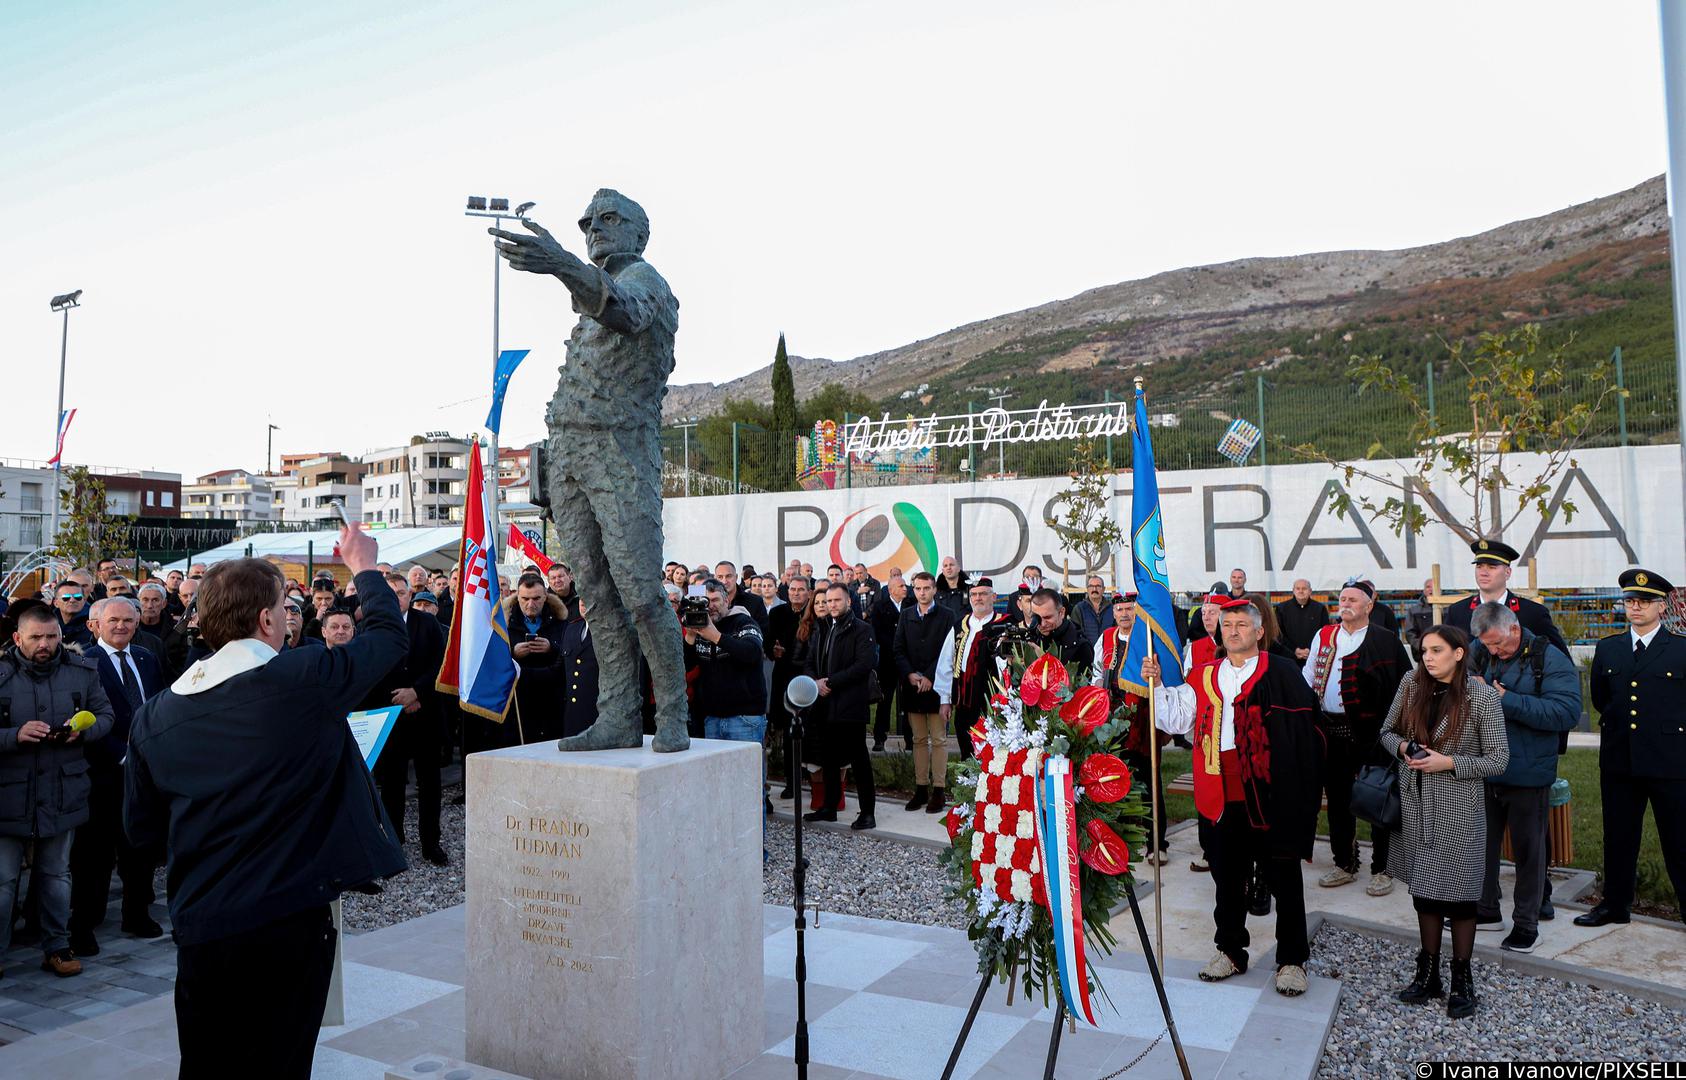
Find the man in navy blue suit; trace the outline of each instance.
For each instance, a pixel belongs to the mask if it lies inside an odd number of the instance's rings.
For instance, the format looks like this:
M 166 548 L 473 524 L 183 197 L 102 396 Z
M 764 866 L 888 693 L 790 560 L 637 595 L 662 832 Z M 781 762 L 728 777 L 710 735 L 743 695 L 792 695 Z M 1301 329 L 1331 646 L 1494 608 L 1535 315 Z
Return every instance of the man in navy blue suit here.
M 133 643 L 141 619 L 138 604 L 126 597 L 110 597 L 94 602 L 87 620 L 97 642 L 83 648 L 84 656 L 97 662 L 101 683 L 113 709 L 115 721 L 107 737 L 85 744 L 90 782 L 89 819 L 77 829 L 70 856 L 72 884 L 69 926 L 70 949 L 79 956 L 94 956 L 100 952 L 94 931 L 103 924 L 109 906 L 111 878 L 114 866 L 123 884 L 122 932 L 144 938 L 157 938 L 163 931 L 148 911 L 154 899 L 154 858 L 130 846 L 122 833 L 123 765 L 132 717 L 143 703 L 163 689 L 161 661 L 150 651 Z

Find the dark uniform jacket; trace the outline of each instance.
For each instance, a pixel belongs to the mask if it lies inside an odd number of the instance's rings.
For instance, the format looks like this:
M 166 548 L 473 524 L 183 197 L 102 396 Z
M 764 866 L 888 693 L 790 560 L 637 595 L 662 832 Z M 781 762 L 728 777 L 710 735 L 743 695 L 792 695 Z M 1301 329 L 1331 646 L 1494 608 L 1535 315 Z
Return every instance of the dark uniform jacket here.
M 1631 630 L 1601 639 L 1595 649 L 1590 688 L 1593 705 L 1599 710 L 1601 731 L 1600 764 L 1605 773 L 1686 781 L 1686 639 L 1660 626 L 1643 654 L 1635 655 Z
M 407 866 L 346 717 L 378 682 L 404 660 L 408 639 L 395 597 L 380 571 L 358 574 L 357 590 L 364 613 L 355 638 L 343 648 L 288 650 L 197 693 L 180 693 L 175 686 L 191 690 L 194 675 L 215 674 L 224 651 L 262 655 L 261 646 L 233 642 L 143 705 L 133 720 L 125 772 L 124 828 L 133 847 L 167 854 L 169 908 L 178 944 L 197 944 L 239 934 L 333 900 L 350 887 L 397 873 Z
M 1533 600 L 1515 595 L 1507 591 L 1505 603 L 1517 616 L 1522 627 L 1533 634 L 1541 636 L 1570 656 L 1569 646 L 1553 623 L 1548 608 Z M 1470 633 L 1473 612 L 1482 602 L 1479 593 L 1455 602 L 1444 612 L 1444 623 L 1462 630 L 1466 635 Z
M 89 765 L 83 749 L 109 733 L 115 716 L 102 686 L 95 661 L 61 645 L 52 658 L 40 665 L 26 661 L 12 648 L 0 661 L 0 835 L 15 837 L 52 837 L 73 829 L 88 819 Z M 59 729 L 78 711 L 94 712 L 97 721 L 75 742 L 18 742 L 18 731 L 24 724 L 37 719 Z
M 582 733 L 596 722 L 599 681 L 599 670 L 595 650 L 595 638 L 589 631 L 589 624 L 585 618 L 577 618 L 564 625 L 560 653 L 561 662 L 558 673 L 561 680 L 562 714 L 559 736 L 566 737 Z

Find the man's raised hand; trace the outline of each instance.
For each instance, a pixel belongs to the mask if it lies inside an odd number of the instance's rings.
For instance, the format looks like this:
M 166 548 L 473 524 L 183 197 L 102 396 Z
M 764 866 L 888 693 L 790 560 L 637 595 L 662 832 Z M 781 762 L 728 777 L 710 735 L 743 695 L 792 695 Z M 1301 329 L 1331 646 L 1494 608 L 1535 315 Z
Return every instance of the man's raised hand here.
M 527 236 L 496 228 L 489 228 L 488 233 L 500 241 L 495 247 L 512 269 L 539 274 L 556 274 L 576 261 L 544 227 L 530 220 L 522 219 L 522 224 L 535 235 Z
M 378 558 L 378 541 L 362 529 L 361 523 L 353 522 L 341 528 L 339 538 L 339 554 L 346 567 L 354 574 L 375 568 Z

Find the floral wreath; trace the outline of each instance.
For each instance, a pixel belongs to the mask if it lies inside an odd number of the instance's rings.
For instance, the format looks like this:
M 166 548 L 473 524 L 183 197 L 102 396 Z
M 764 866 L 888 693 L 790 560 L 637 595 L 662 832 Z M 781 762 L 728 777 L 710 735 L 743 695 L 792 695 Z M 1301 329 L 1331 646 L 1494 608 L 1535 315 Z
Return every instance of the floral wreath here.
M 1131 773 L 1117 754 L 1130 727 L 1125 709 L 1114 717 L 1107 688 L 1078 684 L 1059 657 L 1019 642 L 1014 646 L 984 715 L 970 732 L 977 759 L 954 764 L 950 786 L 958 801 L 944 816 L 952 846 L 940 856 L 950 878 L 950 897 L 964 903 L 980 972 L 992 972 L 1003 981 L 1020 978 L 1027 996 L 1060 997 L 1060 975 L 1034 804 L 1035 784 L 1051 759 L 1067 758 L 1074 782 L 1082 934 L 1091 947 L 1109 955 L 1117 941 L 1107 924 L 1132 883 L 1131 852 L 1144 850 L 1151 811 L 1132 790 Z M 1083 996 L 1098 983 L 1088 962 Z

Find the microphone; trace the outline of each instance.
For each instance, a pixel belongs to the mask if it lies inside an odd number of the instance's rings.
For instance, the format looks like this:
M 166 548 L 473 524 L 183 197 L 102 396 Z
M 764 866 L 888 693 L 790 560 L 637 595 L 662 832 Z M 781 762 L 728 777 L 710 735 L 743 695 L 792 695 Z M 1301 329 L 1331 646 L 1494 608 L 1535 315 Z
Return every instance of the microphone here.
M 83 710 L 74 714 L 65 724 L 66 729 L 73 732 L 79 732 L 89 728 L 97 721 L 95 716 L 91 711 Z
M 818 687 L 815 680 L 805 675 L 793 677 L 788 686 L 785 697 L 785 703 L 793 712 L 810 708 L 819 698 Z

